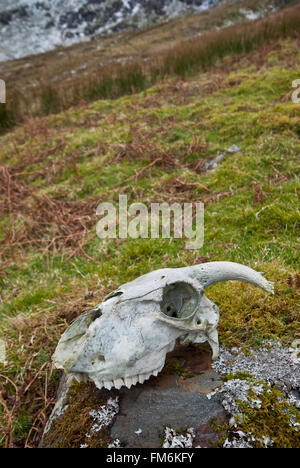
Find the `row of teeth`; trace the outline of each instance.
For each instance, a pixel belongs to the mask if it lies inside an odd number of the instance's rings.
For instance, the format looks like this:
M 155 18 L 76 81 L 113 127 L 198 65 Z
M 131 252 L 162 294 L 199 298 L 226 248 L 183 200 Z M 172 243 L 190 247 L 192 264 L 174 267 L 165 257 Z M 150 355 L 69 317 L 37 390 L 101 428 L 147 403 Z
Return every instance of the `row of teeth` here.
M 150 373 L 137 375 L 138 376 L 120 378 L 112 381 L 108 381 L 100 382 L 96 385 L 99 389 L 104 388 L 110 390 L 114 387 L 119 390 L 122 386 L 126 386 L 129 390 L 133 385 L 135 385 L 138 383 L 142 384 L 147 380 L 153 375 L 156 377 L 161 370 L 162 370 L 163 366 L 159 367 L 161 368 L 155 370 Z

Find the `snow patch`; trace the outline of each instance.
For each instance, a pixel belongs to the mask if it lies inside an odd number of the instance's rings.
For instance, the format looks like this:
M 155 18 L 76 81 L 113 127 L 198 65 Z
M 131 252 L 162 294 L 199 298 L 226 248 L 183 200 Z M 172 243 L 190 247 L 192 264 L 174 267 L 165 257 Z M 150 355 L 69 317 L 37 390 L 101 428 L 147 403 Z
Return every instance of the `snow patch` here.
M 119 2 L 112 0 L 97 1 L 90 0 L 16 0 L 11 3 L 6 0 L 0 0 L 0 39 L 1 43 L 0 62 L 12 59 L 20 58 L 49 51 L 59 46 L 67 46 L 80 42 L 87 41 L 92 38 L 109 34 L 127 29 L 140 28 L 171 19 L 188 12 L 200 12 L 208 9 L 218 4 L 222 0 L 196 0 L 192 2 L 188 0 L 164 0 L 160 2 L 132 0 L 123 0 Z
M 247 18 L 245 19 L 252 20 L 256 20 L 264 16 L 264 14 L 263 13 L 259 11 L 255 12 L 251 10 L 243 9 L 241 9 L 240 12 L 242 14 Z

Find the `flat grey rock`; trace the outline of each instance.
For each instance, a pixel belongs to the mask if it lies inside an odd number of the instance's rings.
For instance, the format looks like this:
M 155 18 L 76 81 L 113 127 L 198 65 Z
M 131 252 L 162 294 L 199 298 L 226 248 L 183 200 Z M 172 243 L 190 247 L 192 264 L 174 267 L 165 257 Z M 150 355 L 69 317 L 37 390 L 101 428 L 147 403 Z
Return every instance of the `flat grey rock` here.
M 125 389 L 120 391 L 120 411 L 111 429 L 110 435 L 112 439 L 120 439 L 122 446 L 140 448 L 157 448 L 161 446 L 163 433 L 167 426 L 177 431 L 184 430 L 192 427 L 196 432 L 209 422 L 213 418 L 219 418 L 223 412 L 220 397 L 213 398 L 209 400 L 205 394 L 211 389 L 209 383 L 215 388 L 215 383 L 220 382 L 219 378 L 213 381 L 211 372 L 185 380 L 175 376 L 164 375 L 159 378 L 153 378 L 146 384 L 137 386 L 131 390 Z

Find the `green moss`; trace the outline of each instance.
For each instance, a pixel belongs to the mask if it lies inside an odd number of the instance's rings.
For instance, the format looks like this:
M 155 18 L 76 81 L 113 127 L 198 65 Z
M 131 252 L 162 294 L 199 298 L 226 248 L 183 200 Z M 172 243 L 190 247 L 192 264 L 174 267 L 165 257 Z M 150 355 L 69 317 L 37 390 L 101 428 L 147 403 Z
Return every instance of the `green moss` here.
M 241 371 L 234 373 L 230 373 L 222 376 L 223 381 L 227 381 L 236 379 L 243 380 L 247 380 L 252 378 L 252 376 L 250 373 L 244 372 L 239 372 Z
M 263 392 L 257 397 L 256 393 L 250 390 L 249 395 L 249 401 L 259 399 L 261 403 L 259 408 L 253 408 L 246 402 L 242 401 L 238 401 L 238 406 L 241 412 L 237 419 L 236 417 L 237 427 L 231 428 L 228 424 L 217 427 L 219 431 L 223 431 L 223 435 L 218 442 L 218 446 L 222 447 L 226 439 L 231 440 L 235 437 L 238 430 L 254 436 L 255 440 L 252 443 L 254 448 L 264 448 L 264 437 L 273 441 L 272 448 L 300 448 L 299 426 L 300 420 L 300 412 L 291 404 L 286 399 L 283 393 L 279 391 L 276 386 L 271 387 L 264 382 L 257 382 L 263 384 Z
M 26 436 L 32 424 L 31 416 L 30 411 L 27 410 L 27 411 L 22 408 L 19 412 L 16 420 L 14 426 L 14 437 L 16 440 L 21 439 Z
M 162 373 L 166 375 L 176 375 L 181 377 L 184 379 L 193 378 L 196 374 L 196 373 L 189 371 L 179 364 L 175 362 L 173 362 L 167 359 L 164 367 Z
M 221 310 L 221 315 L 219 329 L 221 342 L 226 345 L 233 346 L 255 347 L 268 340 L 280 340 L 283 344 L 288 345 L 297 337 L 300 331 L 299 327 L 300 313 L 295 304 L 299 297 L 299 291 L 294 282 L 290 288 L 287 274 L 278 261 L 268 265 L 265 275 L 268 279 L 273 280 L 275 284 L 275 296 L 267 296 L 262 292 L 248 285 L 236 283 L 228 284 L 219 284 L 213 287 L 208 293 L 209 297 L 213 299 L 219 306 Z

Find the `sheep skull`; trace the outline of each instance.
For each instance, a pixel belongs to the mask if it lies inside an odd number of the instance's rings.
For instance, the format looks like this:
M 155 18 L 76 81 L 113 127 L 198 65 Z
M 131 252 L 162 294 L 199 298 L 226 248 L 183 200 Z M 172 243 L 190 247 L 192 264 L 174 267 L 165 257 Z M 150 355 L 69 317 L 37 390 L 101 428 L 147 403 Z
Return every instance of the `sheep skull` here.
M 273 294 L 273 284 L 267 281 L 262 274 L 240 264 L 228 262 L 212 262 L 194 266 L 175 269 L 162 269 L 149 273 L 121 286 L 115 291 L 106 297 L 100 305 L 75 320 L 62 336 L 53 357 L 55 366 L 72 374 L 79 381 L 92 380 L 98 388 L 121 388 L 124 384 L 129 388 L 137 383 L 142 383 L 152 375 L 157 375 L 163 368 L 167 353 L 173 349 L 178 338 L 195 343 L 209 342 L 213 352 L 213 359 L 217 359 L 219 352 L 217 327 L 219 319 L 219 308 L 204 295 L 205 289 L 212 284 L 226 280 L 239 280 L 249 282 Z

